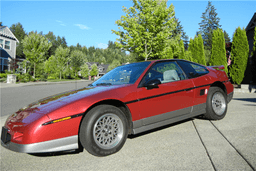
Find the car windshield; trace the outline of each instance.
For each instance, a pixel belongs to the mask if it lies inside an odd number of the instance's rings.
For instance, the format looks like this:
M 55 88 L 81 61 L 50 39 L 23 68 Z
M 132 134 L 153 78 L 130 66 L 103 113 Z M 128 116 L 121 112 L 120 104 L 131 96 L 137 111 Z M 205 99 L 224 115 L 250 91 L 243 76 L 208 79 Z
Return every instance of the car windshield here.
M 135 82 L 150 63 L 151 62 L 139 62 L 141 63 L 136 63 L 120 66 L 110 71 L 99 79 L 90 85 L 91 86 L 99 86 L 116 85 L 127 84 L 131 84 L 135 83 Z

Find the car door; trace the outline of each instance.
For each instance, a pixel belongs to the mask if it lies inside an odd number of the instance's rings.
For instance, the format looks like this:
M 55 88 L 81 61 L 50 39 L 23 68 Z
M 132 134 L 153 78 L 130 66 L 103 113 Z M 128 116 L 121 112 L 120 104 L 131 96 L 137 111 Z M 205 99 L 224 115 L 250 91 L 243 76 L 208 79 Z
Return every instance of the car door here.
M 198 64 L 186 61 L 178 61 L 178 63 L 182 68 L 185 73 L 186 73 L 187 77 L 191 79 L 191 81 L 193 81 L 195 92 L 194 106 L 197 106 L 198 111 L 200 109 L 198 108 L 204 109 L 206 106 L 206 101 L 208 92 L 211 84 L 211 80 L 209 76 L 207 75 L 209 72 L 206 67 L 203 66 Z
M 179 66 L 175 61 L 162 61 L 156 63 L 151 67 L 142 80 L 137 90 L 138 101 L 138 105 L 140 109 L 140 118 L 142 119 L 143 125 L 146 125 L 181 116 L 182 115 L 189 114 L 193 105 L 194 95 L 193 82 L 187 78 Z

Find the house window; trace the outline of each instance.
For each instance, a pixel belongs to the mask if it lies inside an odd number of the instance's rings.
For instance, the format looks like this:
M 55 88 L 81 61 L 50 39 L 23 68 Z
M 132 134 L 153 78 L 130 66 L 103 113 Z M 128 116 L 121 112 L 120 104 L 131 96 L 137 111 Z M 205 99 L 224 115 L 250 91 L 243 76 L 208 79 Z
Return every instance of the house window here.
M 3 46 L 4 42 L 4 40 L 2 39 L 0 39 L 0 48 L 1 48 L 5 47 Z
M 8 70 L 8 59 L 4 58 L 0 58 L 0 71 L 2 71 L 2 72 L 6 70 Z
M 10 49 L 10 41 L 5 41 L 5 49 Z

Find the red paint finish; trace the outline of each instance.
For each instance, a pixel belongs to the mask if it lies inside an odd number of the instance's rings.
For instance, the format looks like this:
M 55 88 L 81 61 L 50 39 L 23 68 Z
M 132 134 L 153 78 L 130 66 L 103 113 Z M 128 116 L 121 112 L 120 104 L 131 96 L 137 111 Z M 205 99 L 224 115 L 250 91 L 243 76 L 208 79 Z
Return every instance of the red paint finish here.
M 41 100 L 30 105 L 26 108 L 18 111 L 7 119 L 5 126 L 9 131 L 12 137 L 11 141 L 20 144 L 27 144 L 40 142 L 77 135 L 79 132 L 79 128 L 82 116 L 61 121 L 56 123 L 52 123 L 47 125 L 43 125 L 44 123 L 78 114 L 84 114 L 90 108 L 98 103 L 106 101 L 118 101 L 128 107 L 133 121 L 189 107 L 200 104 L 205 103 L 207 98 L 207 93 L 201 95 L 200 91 L 208 92 L 210 85 L 216 82 L 220 82 L 224 84 L 228 94 L 233 92 L 233 85 L 229 82 L 225 72 L 209 68 L 209 73 L 200 77 L 182 80 L 159 84 L 158 88 L 148 89 L 145 87 L 139 85 L 150 67 L 158 61 L 152 61 L 133 84 L 129 84 L 105 86 L 99 86 L 84 88 L 83 89 L 66 92 L 62 94 L 52 96 Z
M 169 111 L 173 111 L 188 107 L 193 106 L 194 93 L 194 89 L 187 91 L 178 91 L 193 87 L 193 84 L 191 80 L 181 80 L 179 81 L 161 84 L 160 83 L 159 88 L 157 88 L 149 90 L 144 87 L 138 89 L 138 99 L 144 99 L 146 100 L 141 100 L 137 102 L 140 109 L 140 119 L 149 117 L 169 112 Z M 153 96 L 158 96 L 156 95 L 160 95 L 159 97 L 155 97 Z M 154 97 L 155 98 L 150 98 L 150 97 Z

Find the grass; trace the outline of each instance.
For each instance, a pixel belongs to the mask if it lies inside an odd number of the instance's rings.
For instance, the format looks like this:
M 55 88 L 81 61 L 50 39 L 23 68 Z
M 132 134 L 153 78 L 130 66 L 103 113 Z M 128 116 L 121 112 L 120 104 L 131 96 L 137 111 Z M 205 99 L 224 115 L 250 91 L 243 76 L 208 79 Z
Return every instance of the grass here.
M 6 78 L 0 78 L 0 82 L 3 82 L 7 80 Z

